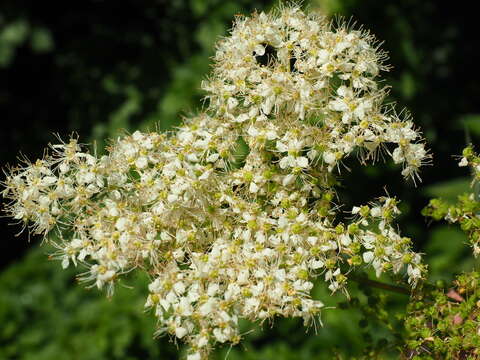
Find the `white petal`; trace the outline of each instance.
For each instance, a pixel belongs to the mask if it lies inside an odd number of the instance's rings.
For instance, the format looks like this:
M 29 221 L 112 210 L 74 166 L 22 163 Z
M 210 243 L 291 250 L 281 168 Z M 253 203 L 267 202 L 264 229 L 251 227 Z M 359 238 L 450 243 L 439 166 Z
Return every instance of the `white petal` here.
M 303 168 L 304 168 L 308 167 L 309 163 L 308 159 L 305 157 L 298 157 L 296 161 L 298 166 L 299 166 Z
M 363 258 L 364 262 L 369 263 L 374 259 L 374 253 L 370 251 L 368 252 L 366 252 L 363 254 Z
M 178 327 L 175 329 L 175 333 L 176 337 L 180 339 L 184 337 L 187 333 L 187 329 L 186 329 L 182 327 Z
M 287 186 L 291 184 L 295 181 L 296 177 L 294 174 L 290 174 L 286 176 L 285 176 L 282 182 L 283 186 Z

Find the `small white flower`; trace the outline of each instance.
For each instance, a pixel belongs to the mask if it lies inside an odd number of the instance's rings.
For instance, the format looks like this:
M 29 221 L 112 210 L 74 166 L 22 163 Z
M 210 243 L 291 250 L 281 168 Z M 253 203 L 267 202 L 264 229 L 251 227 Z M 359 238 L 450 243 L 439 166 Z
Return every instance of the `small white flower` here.
M 176 337 L 180 339 L 184 337 L 188 332 L 187 329 L 186 329 L 182 327 L 179 327 L 175 328 L 175 333 Z
M 187 360 L 201 360 L 201 354 L 198 352 L 197 352 L 187 355 Z
M 363 253 L 363 259 L 365 263 L 369 263 L 373 261 L 374 257 L 374 253 L 370 251 Z
M 336 157 L 334 153 L 328 151 L 323 153 L 323 157 L 324 161 L 328 164 L 334 164 L 336 161 Z
M 458 166 L 463 167 L 468 166 L 468 160 L 464 157 L 463 156 L 461 160 L 458 165 Z

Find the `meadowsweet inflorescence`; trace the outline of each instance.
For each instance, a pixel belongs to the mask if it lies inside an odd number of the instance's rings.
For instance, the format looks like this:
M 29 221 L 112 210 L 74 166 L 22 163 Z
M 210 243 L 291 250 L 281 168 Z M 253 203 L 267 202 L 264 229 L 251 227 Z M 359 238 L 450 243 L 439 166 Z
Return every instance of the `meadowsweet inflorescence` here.
M 159 320 L 159 333 L 166 331 L 189 344 L 188 360 L 205 359 L 216 342 L 239 342 L 238 318 L 265 321 L 276 316 L 301 317 L 308 323 L 316 320 L 323 304 L 309 295 L 315 278 L 323 277 L 331 291 L 346 290 L 348 272 L 355 266 L 372 265 L 376 273 L 405 271 L 412 286 L 422 277 L 424 268 L 419 255 L 410 250 L 411 240 L 400 236 L 392 223 L 399 212 L 395 198 L 383 197 L 373 203 L 353 208 L 351 223 L 335 222 L 337 212 L 335 187 L 342 160 L 353 153 L 363 162 L 376 159 L 381 152 L 391 155 L 395 163 L 403 164 L 402 175 L 416 179 L 418 170 L 429 158 L 420 135 L 409 118 L 399 119 L 392 106 L 382 105 L 387 92 L 378 81 L 379 72 L 389 69 L 382 62 L 387 58 L 367 31 L 351 29 L 344 25 L 334 26 L 322 17 L 305 13 L 293 5 L 271 13 L 237 18 L 230 35 L 218 43 L 212 74 L 203 84 L 209 104 L 205 112 L 188 119 L 172 134 L 136 132 L 112 142 L 106 156 L 91 156 L 73 137 L 69 142 L 51 146 L 50 154 L 43 159 L 11 170 L 6 179 L 3 197 L 12 200 L 5 211 L 56 245 L 63 267 L 79 263 L 89 266 L 81 278 L 111 292 L 120 276 L 134 269 L 143 269 L 152 276 L 146 306 L 153 309 Z

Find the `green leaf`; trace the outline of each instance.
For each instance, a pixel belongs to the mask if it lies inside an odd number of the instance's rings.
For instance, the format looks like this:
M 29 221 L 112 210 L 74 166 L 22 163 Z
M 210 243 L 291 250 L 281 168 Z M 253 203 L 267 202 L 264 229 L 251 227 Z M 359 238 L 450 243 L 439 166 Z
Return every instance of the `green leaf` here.
M 38 53 L 44 53 L 52 50 L 54 46 L 53 39 L 50 30 L 42 27 L 40 28 L 36 28 L 32 30 L 31 37 L 31 46 L 33 50 Z
M 454 272 L 459 272 L 459 267 L 451 265 L 462 261 L 464 252 L 470 250 L 465 245 L 467 242 L 467 236 L 456 226 L 442 225 L 433 229 L 430 233 L 430 239 L 427 244 L 425 250 L 426 256 L 426 260 L 429 266 L 431 280 L 444 279 L 449 279 L 453 278 Z
M 467 133 L 469 133 L 475 136 L 480 136 L 480 114 L 470 114 L 464 116 L 460 118 L 460 123 Z
M 411 73 L 409 72 L 404 72 L 401 77 L 400 84 L 401 90 L 403 94 L 403 95 L 406 99 L 410 99 L 415 95 L 417 88 L 415 81 L 415 79 Z
M 442 199 L 452 203 L 456 201 L 458 196 L 466 192 L 472 191 L 470 185 L 471 181 L 470 177 L 461 177 L 427 186 L 422 189 L 423 196 L 432 197 L 438 197 Z
M 4 42 L 9 44 L 13 46 L 18 46 L 22 44 L 25 40 L 28 34 L 29 29 L 29 25 L 24 19 L 20 19 L 6 25 L 0 33 L 0 42 Z

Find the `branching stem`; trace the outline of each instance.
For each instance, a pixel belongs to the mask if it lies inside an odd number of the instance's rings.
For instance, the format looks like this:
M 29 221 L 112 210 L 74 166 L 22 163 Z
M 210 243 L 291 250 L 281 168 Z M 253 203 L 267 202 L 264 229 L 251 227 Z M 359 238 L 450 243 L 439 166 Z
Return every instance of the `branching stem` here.
M 354 276 L 350 276 L 349 278 L 354 281 L 360 284 L 363 284 L 372 287 L 385 290 L 402 294 L 406 295 L 410 295 L 412 293 L 409 289 L 399 286 L 389 284 L 374 280 L 369 279 L 366 277 Z

